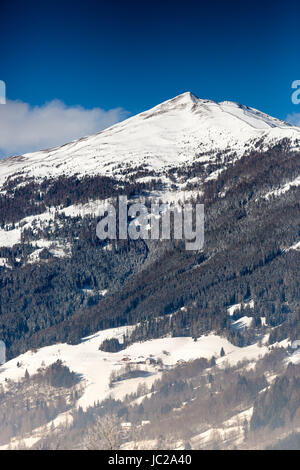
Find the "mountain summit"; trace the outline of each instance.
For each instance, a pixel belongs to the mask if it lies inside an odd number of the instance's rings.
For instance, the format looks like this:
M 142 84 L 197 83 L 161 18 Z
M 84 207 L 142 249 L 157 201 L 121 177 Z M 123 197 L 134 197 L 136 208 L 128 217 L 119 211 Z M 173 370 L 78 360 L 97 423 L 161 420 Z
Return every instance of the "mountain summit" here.
M 300 129 L 252 108 L 229 101 L 217 102 L 198 98 L 190 92 L 186 92 L 111 127 L 97 134 L 77 140 L 56 148 L 9 158 L 0 162 L 0 186 L 8 178 L 15 174 L 33 177 L 39 180 L 51 177 L 78 175 L 100 175 L 123 179 L 125 170 L 130 173 L 140 168 L 159 174 L 164 170 L 184 165 L 189 165 L 196 161 L 204 163 L 214 162 L 216 154 L 222 153 L 239 157 L 260 145 L 260 148 L 265 150 L 283 139 L 289 139 L 292 146 L 299 149 Z

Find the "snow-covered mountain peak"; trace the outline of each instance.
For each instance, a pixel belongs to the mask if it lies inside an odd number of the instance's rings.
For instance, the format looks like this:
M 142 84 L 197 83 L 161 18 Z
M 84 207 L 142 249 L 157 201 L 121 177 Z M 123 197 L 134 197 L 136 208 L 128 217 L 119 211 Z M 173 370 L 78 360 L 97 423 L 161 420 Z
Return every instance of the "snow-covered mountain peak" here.
M 217 120 L 221 117 L 229 121 L 232 128 L 233 118 L 240 120 L 241 127 L 245 125 L 258 129 L 267 129 L 271 127 L 288 128 L 293 127 L 287 123 L 248 106 L 232 101 L 224 101 L 218 102 L 206 99 L 201 99 L 191 92 L 188 91 L 166 101 L 138 115 L 138 117 L 149 119 L 164 113 L 179 111 L 188 111 L 197 115 L 201 118 L 206 118 L 211 120 L 215 119 Z M 216 121 L 215 125 L 222 125 L 222 123 Z
M 165 113 L 174 111 L 187 110 L 191 111 L 193 107 L 203 100 L 201 100 L 195 95 L 189 91 L 188 91 L 163 102 L 148 110 L 137 115 L 143 118 L 148 118 L 153 117 L 161 113 Z
M 17 174 L 25 177 L 29 176 L 40 179 L 65 175 L 103 175 L 124 178 L 124 168 L 127 174 L 134 173 L 136 168 L 145 168 L 153 173 L 159 174 L 167 168 L 193 164 L 196 160 L 203 162 L 214 161 L 216 155 L 222 153 L 235 154 L 238 158 L 255 146 L 258 141 L 263 143 L 264 149 L 285 138 L 289 139 L 294 148 L 300 148 L 300 128 L 292 126 L 255 109 L 229 101 L 218 102 L 198 98 L 190 92 L 185 92 L 150 109 L 89 137 L 85 137 L 59 147 L 0 161 L 0 187 L 7 178 Z

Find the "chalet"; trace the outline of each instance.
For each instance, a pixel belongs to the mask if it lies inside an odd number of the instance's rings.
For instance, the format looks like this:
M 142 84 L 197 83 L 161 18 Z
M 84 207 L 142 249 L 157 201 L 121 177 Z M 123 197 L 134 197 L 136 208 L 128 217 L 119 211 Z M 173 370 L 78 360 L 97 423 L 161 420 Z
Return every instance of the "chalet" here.
M 124 362 L 129 362 L 130 360 L 130 358 L 128 357 L 123 357 L 122 360 Z

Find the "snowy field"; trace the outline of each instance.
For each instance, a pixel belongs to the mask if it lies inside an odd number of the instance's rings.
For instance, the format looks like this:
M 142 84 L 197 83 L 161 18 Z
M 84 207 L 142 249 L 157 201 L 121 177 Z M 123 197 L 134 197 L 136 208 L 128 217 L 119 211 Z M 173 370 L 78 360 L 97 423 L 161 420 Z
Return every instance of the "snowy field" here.
M 79 374 L 84 385 L 84 392 L 77 404 L 85 409 L 89 406 L 110 396 L 119 399 L 137 390 L 139 384 L 144 383 L 149 386 L 162 374 L 161 368 L 156 365 L 148 365 L 144 364 L 147 358 L 159 359 L 163 360 L 163 368 L 169 368 L 180 362 L 187 361 L 202 357 L 210 358 L 214 355 L 217 359 L 217 364 L 228 363 L 233 365 L 244 359 L 255 361 L 269 351 L 267 346 L 260 347 L 256 344 L 241 348 L 232 345 L 228 340 L 214 334 L 202 336 L 196 341 L 189 337 L 167 338 L 155 339 L 140 343 L 136 343 L 117 353 L 109 353 L 98 350 L 104 339 L 115 337 L 122 341 L 123 334 L 130 332 L 130 328 L 122 327 L 102 331 L 82 340 L 78 345 L 59 344 L 42 348 L 36 351 L 29 351 L 6 363 L 0 368 L 0 383 L 5 384 L 5 379 L 17 380 L 23 378 L 26 368 L 31 376 L 43 365 L 47 366 L 60 359 L 72 370 Z M 110 388 L 109 384 L 111 373 L 118 370 L 128 362 L 133 364 L 140 363 L 141 369 L 149 372 L 148 376 L 121 381 Z M 226 355 L 220 359 L 220 353 L 222 346 Z M 17 368 L 17 363 L 22 366 Z
M 267 346 L 268 334 L 261 340 L 261 346 L 255 344 L 242 348 L 232 345 L 228 340 L 213 333 L 199 337 L 196 341 L 189 337 L 165 338 L 155 339 L 139 343 L 135 343 L 118 353 L 111 353 L 100 351 L 99 346 L 105 339 L 116 338 L 122 343 L 124 333 L 129 335 L 135 326 L 115 328 L 102 331 L 83 339 L 79 345 L 58 344 L 27 352 L 4 364 L 0 368 L 0 383 L 5 387 L 6 379 L 17 381 L 23 378 L 27 369 L 32 376 L 42 367 L 47 367 L 59 359 L 73 371 L 80 375 L 83 393 L 75 405 L 85 409 L 109 397 L 122 400 L 128 394 L 135 393 L 141 383 L 150 388 L 154 381 L 160 378 L 165 371 L 179 364 L 202 357 L 209 359 L 214 355 L 218 367 L 224 367 L 230 365 L 235 365 L 244 360 L 250 361 L 249 367 L 253 367 L 259 359 L 269 352 L 271 348 Z M 72 422 L 72 410 L 59 414 L 56 418 L 45 425 L 35 429 L 20 441 L 16 438 L 11 441 L 11 447 L 25 446 L 30 447 L 49 431 L 60 426 L 69 426 Z M 214 432 L 220 433 L 225 440 L 227 434 L 236 433 L 238 445 L 238 438 L 241 434 L 243 418 L 250 415 L 253 409 L 248 409 L 224 423 L 222 429 L 216 428 L 205 431 L 191 439 L 194 445 L 201 445 L 211 440 Z M 119 381 L 110 386 L 110 380 L 112 372 L 118 372 L 126 364 L 138 365 L 142 371 L 147 371 L 148 375 Z M 289 358 L 287 362 L 300 363 L 300 350 L 296 350 Z M 272 346 L 278 346 L 287 347 L 290 343 L 286 340 Z M 132 404 L 139 404 L 147 394 L 133 400 Z M 150 360 L 162 359 L 162 364 L 149 364 Z M 149 443 L 135 443 L 143 448 L 151 448 Z M 225 352 L 225 356 L 220 357 L 221 347 Z M 3 445 L 0 449 L 6 449 L 9 445 Z

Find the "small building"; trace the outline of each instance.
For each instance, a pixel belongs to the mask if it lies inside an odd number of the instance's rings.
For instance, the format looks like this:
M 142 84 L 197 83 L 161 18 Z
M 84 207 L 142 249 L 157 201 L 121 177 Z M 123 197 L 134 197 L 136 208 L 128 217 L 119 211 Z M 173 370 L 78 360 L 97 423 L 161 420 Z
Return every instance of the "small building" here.
M 130 422 L 122 422 L 121 425 L 122 428 L 129 429 L 132 427 L 132 423 Z
M 300 340 L 294 340 L 291 345 L 292 349 L 296 349 L 300 348 Z
M 130 360 L 130 358 L 128 357 L 123 357 L 122 360 L 124 362 L 129 362 Z

